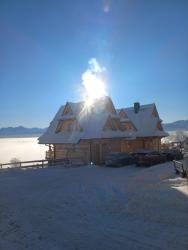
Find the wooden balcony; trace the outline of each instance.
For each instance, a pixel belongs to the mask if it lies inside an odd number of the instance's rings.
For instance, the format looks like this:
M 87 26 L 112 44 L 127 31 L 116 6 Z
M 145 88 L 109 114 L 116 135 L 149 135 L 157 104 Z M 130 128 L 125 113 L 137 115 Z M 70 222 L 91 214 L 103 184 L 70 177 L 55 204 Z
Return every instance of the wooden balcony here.
M 54 151 L 46 151 L 46 157 L 45 155 L 46 160 L 53 160 L 55 157 L 54 158 L 55 154 L 54 156 Z

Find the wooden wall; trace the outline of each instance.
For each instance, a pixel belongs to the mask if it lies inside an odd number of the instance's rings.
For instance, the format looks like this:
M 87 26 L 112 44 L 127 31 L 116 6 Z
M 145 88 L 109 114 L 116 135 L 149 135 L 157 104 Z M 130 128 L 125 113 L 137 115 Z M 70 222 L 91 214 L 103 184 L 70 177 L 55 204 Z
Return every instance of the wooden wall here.
M 91 155 L 91 161 L 96 164 L 103 164 L 106 156 L 111 152 L 121 152 L 121 140 L 117 139 L 94 139 L 90 141 Z
M 89 161 L 89 144 L 87 143 L 81 143 L 76 145 L 74 144 L 55 144 L 54 146 L 55 154 L 55 158 L 58 159 L 66 158 L 78 160 L 83 161 L 83 163 L 87 164 Z
M 55 144 L 54 146 L 55 154 L 55 158 L 58 159 L 62 158 L 79 159 L 85 163 L 86 164 L 92 162 L 95 164 L 103 164 L 105 160 L 105 157 L 111 152 L 134 152 L 141 149 L 156 150 L 157 152 L 160 148 L 160 138 L 154 137 L 150 137 L 146 138 L 138 138 L 134 140 L 118 139 L 102 139 L 82 140 L 78 143 L 80 144 L 73 145 L 75 144 Z
M 134 152 L 138 150 L 143 149 L 159 151 L 161 148 L 161 139 L 157 137 L 147 137 L 145 138 L 138 138 L 134 140 L 122 140 L 121 149 L 122 152 Z

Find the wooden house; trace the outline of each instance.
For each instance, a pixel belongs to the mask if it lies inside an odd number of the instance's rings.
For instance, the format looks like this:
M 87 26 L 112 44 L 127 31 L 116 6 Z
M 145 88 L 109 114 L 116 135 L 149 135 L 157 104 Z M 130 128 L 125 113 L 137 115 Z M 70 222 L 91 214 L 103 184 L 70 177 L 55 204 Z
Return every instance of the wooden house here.
M 85 102 L 80 102 L 76 103 L 68 102 L 63 106 L 58 111 L 47 130 L 39 139 L 39 144 L 46 144 L 50 147 L 46 154 L 47 159 L 58 159 L 62 158 L 77 159 L 81 159 L 84 163 L 88 163 L 92 162 L 96 164 L 103 164 L 106 155 L 112 152 L 133 152 L 141 149 L 160 150 L 161 144 L 161 138 L 167 136 L 161 124 L 162 121 L 159 116 L 155 104 L 141 105 L 135 102 L 134 106 L 129 108 L 115 109 L 114 105 L 110 97 L 102 97 L 104 98 L 96 99 L 92 106 L 87 106 Z

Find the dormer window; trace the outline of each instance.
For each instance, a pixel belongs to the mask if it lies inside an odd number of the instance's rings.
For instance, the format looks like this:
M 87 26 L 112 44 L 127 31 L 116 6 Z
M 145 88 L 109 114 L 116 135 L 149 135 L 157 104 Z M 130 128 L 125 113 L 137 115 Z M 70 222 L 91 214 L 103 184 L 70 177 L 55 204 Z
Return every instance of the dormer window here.
M 163 131 L 162 124 L 161 126 L 161 122 L 158 122 L 157 125 L 157 129 L 161 131 Z
M 120 130 L 120 123 L 118 119 L 108 118 L 108 119 L 104 127 L 104 130 L 109 130 L 107 129 L 112 130 Z
M 82 131 L 82 129 L 80 125 L 76 119 L 71 119 L 67 120 L 61 120 L 58 125 L 56 131 L 56 133 L 61 132 L 65 132 L 78 131 Z
M 73 112 L 70 105 L 67 103 L 63 111 L 63 115 L 72 115 L 73 113 Z
M 124 130 L 128 130 L 135 131 L 136 129 L 134 125 L 133 126 L 132 122 L 121 122 L 121 128 L 124 132 Z
M 126 118 L 127 120 L 128 117 L 124 110 L 121 110 L 119 113 L 120 119 L 125 119 Z

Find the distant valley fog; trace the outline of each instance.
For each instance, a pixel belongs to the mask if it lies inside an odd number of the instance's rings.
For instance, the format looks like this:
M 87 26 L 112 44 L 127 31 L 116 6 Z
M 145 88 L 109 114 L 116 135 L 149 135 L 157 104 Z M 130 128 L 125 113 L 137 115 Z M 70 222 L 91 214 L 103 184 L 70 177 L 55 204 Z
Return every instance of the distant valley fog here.
M 42 145 L 38 144 L 38 137 L 31 137 L 25 138 L 27 137 L 21 137 L 19 138 L 0 138 L 0 163 L 6 163 L 10 162 L 11 159 L 16 157 L 17 158 L 22 161 L 45 159 L 45 152 L 48 148 L 44 145 Z

